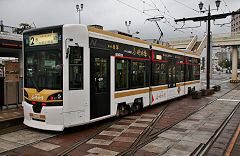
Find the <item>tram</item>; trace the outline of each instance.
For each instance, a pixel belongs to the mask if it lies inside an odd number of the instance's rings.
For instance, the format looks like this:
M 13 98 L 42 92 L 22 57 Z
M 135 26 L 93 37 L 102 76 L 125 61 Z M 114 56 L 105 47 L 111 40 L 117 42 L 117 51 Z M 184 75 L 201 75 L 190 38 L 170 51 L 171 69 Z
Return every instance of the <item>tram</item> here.
M 62 131 L 66 128 L 90 123 L 111 117 L 125 114 L 171 99 L 185 95 L 194 90 L 200 90 L 200 56 L 194 53 L 171 48 L 154 43 L 150 44 L 145 41 L 127 36 L 102 30 L 88 26 L 76 24 L 65 24 L 67 25 L 54 26 L 29 30 L 23 33 L 24 75 L 24 99 L 22 103 L 24 108 L 24 124 L 31 127 L 45 130 Z

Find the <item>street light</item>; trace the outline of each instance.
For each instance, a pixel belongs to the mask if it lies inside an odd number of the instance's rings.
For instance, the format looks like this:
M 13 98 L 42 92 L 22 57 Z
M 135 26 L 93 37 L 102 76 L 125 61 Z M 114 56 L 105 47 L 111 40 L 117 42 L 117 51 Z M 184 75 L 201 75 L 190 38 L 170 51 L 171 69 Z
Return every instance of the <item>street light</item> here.
M 216 0 L 215 2 L 217 9 L 217 11 L 219 7 L 221 2 L 220 0 Z
M 201 12 L 205 12 L 206 11 L 210 12 L 210 4 L 209 6 L 209 10 L 206 10 L 202 11 L 203 7 L 203 5 L 204 5 L 202 1 L 198 4 L 200 11 Z M 220 0 L 216 0 L 215 2 L 217 9 L 211 9 L 214 10 L 218 10 L 219 7 L 221 2 Z
M 203 5 L 202 1 L 198 4 L 199 6 L 200 11 L 202 11 Z
M 131 24 L 131 21 L 125 21 L 125 24 L 127 28 L 128 33 L 130 34 L 130 29 L 129 28 Z
M 210 64 L 211 54 L 210 56 L 211 48 L 210 46 L 211 42 L 210 44 L 211 40 L 211 35 L 210 28 L 211 22 L 210 24 L 211 20 L 211 14 L 210 3 L 209 5 L 209 9 L 207 10 L 202 11 L 203 5 L 205 5 L 201 2 L 197 5 L 199 5 L 200 12 L 203 12 L 208 11 L 207 22 L 207 55 L 206 53 L 207 57 L 206 56 L 207 60 L 207 70 L 206 74 L 207 86 L 206 88 L 207 90 L 210 89 Z M 221 1 L 220 0 L 216 0 L 215 2 L 217 9 L 215 10 L 218 10 L 219 5 L 220 7 L 220 3 Z M 212 10 L 214 10 L 213 8 Z
M 79 12 L 79 25 L 81 23 L 80 16 L 80 12 L 83 11 L 83 4 L 80 4 L 80 8 L 79 5 L 76 5 L 77 12 Z

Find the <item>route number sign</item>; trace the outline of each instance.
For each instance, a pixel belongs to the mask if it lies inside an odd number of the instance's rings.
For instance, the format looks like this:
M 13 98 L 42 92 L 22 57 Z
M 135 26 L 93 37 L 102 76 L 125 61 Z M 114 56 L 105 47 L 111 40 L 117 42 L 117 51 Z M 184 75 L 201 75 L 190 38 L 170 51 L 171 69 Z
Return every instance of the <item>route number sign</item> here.
M 53 44 L 57 44 L 58 42 L 58 33 L 47 33 L 49 34 L 45 34 L 37 35 L 29 36 L 29 46 L 35 46 L 42 45 Z

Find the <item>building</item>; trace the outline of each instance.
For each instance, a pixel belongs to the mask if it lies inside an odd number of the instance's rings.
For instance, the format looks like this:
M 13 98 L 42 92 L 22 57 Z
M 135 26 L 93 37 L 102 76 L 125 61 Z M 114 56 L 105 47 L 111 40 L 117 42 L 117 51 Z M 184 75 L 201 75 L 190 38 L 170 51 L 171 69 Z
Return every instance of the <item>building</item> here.
M 228 59 L 227 54 L 227 52 L 223 51 L 221 52 L 219 52 L 215 53 L 215 55 L 219 60 L 219 62 L 226 61 L 224 60 Z
M 232 15 L 231 20 L 231 32 L 234 33 L 240 33 L 240 14 L 236 14 L 238 15 Z M 240 11 L 240 9 L 236 10 L 239 11 Z

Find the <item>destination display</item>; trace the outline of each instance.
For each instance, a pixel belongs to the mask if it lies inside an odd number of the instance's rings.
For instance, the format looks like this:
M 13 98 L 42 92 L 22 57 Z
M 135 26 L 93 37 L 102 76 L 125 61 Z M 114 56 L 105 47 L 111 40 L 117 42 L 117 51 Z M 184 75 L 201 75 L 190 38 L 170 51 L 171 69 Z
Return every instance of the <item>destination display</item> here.
M 90 48 L 99 48 L 103 49 L 110 50 L 112 55 L 123 57 L 133 57 L 138 58 L 149 59 L 149 50 L 147 48 L 139 47 L 131 45 L 120 43 L 118 43 L 101 39 L 93 38 L 91 36 L 89 41 L 90 43 Z
M 36 35 L 29 36 L 29 46 L 35 46 L 42 45 L 53 44 L 57 44 L 58 42 L 58 33 L 50 33 L 46 34 Z

